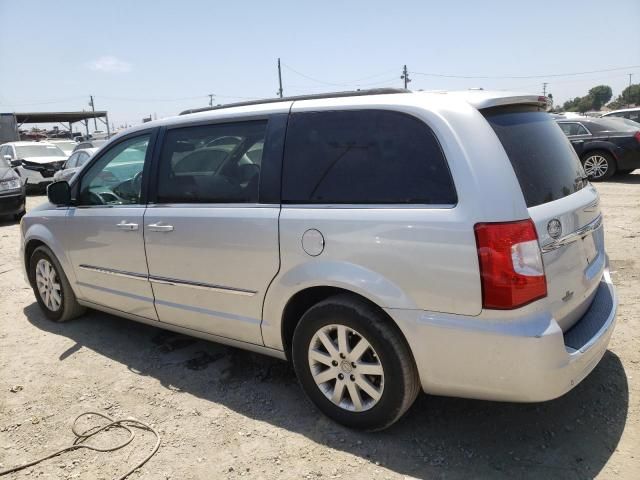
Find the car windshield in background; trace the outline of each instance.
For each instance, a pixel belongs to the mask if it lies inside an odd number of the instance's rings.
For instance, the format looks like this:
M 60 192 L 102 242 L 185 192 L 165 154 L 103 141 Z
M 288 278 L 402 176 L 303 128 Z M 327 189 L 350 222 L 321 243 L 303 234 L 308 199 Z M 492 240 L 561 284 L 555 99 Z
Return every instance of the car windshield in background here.
M 518 108 L 495 108 L 482 111 L 485 117 L 499 138 L 510 160 L 523 193 L 528 208 L 565 197 L 583 188 L 586 184 L 584 171 L 571 144 L 551 116 L 544 112 Z
M 67 155 L 61 149 L 54 145 L 38 144 L 40 145 L 30 145 L 16 146 L 17 156 L 18 158 L 39 157 L 63 157 Z

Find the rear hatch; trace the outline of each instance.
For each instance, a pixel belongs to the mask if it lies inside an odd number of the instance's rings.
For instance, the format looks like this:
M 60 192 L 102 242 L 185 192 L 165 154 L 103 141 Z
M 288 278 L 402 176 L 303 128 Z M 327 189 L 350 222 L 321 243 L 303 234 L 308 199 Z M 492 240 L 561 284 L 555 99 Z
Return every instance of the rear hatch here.
M 528 208 L 529 215 L 535 224 L 541 249 L 547 283 L 548 295 L 546 299 L 554 317 L 563 331 L 567 330 L 583 315 L 590 305 L 600 281 L 605 264 L 604 240 L 598 194 L 595 188 L 587 182 L 582 166 L 572 146 L 551 116 L 534 106 L 513 105 L 483 109 L 483 114 L 499 138 L 509 158 L 519 182 Z

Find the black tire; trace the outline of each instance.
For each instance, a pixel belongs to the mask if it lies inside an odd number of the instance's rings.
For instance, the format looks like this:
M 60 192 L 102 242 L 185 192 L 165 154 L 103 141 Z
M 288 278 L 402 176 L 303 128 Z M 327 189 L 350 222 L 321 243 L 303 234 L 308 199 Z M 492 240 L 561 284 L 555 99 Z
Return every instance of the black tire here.
M 40 246 L 34 250 L 29 261 L 29 278 L 38 303 L 47 318 L 53 321 L 60 322 L 64 322 L 80 316 L 85 312 L 85 308 L 78 304 L 75 295 L 63 270 L 60 264 L 55 256 L 47 246 Z M 49 308 L 45 302 L 39 290 L 36 279 L 36 268 L 40 260 L 44 260 L 50 264 L 55 272 L 55 277 L 60 287 L 60 291 L 59 295 L 61 298 L 60 306 L 56 309 Z
M 602 181 L 610 178 L 617 172 L 617 165 L 615 160 L 611 154 L 604 151 L 591 151 L 582 156 L 581 160 L 586 173 L 591 181 Z M 595 170 L 589 168 L 590 164 L 601 163 L 600 158 L 604 160 L 605 171 L 600 174 L 594 174 Z M 603 170 L 601 166 L 600 171 Z
M 26 214 L 26 210 L 23 209 L 23 210 L 15 214 L 14 215 L 13 217 L 15 221 L 20 221 L 25 214 Z
M 326 415 L 335 421 L 350 428 L 372 431 L 381 430 L 388 427 L 401 418 L 417 397 L 420 389 L 419 378 L 415 362 L 408 345 L 400 331 L 385 315 L 372 305 L 353 296 L 342 294 L 327 299 L 311 307 L 303 316 L 295 329 L 292 346 L 292 356 L 294 368 L 304 391 L 312 402 Z M 374 360 L 380 364 L 384 373 L 382 392 L 377 402 L 358 387 L 358 395 L 361 400 L 373 402 L 372 406 L 362 411 L 353 411 L 335 404 L 321 389 L 315 382 L 309 359 L 309 349 L 317 332 L 332 325 L 344 326 L 359 335 L 350 336 L 350 342 L 358 342 L 362 336 L 372 347 L 366 355 L 375 353 Z M 368 379 L 375 383 L 375 377 L 360 375 L 356 378 L 357 369 L 341 370 L 345 362 L 350 363 L 348 358 L 339 364 L 334 360 L 334 371 L 344 371 L 344 382 Z M 337 377 L 323 384 L 335 388 L 338 381 Z M 343 391 L 345 395 L 351 395 L 346 386 Z M 351 402 L 351 408 L 355 408 L 355 402 Z

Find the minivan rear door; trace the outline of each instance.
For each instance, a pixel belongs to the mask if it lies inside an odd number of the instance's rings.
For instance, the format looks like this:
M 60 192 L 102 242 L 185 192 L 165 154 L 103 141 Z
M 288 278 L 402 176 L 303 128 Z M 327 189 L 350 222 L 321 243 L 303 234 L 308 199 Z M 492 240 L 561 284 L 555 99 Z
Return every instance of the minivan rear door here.
M 535 223 L 542 252 L 548 290 L 547 301 L 556 321 L 565 332 L 585 313 L 591 303 L 605 267 L 604 239 L 598 192 L 587 180 L 579 160 L 571 144 L 551 116 L 533 106 L 508 106 L 486 109 L 482 112 L 500 140 L 508 156 L 520 184 L 530 217 Z

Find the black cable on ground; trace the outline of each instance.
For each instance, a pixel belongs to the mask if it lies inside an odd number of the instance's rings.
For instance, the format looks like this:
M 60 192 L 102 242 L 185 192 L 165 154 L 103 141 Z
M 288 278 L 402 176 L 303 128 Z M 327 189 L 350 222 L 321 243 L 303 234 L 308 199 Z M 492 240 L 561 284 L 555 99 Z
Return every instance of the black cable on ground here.
M 76 438 L 72 445 L 40 458 L 25 464 L 0 471 L 0 477 L 37 464 L 49 459 L 70 451 L 81 449 L 86 449 L 99 452 L 112 452 L 120 449 L 131 443 L 135 436 L 135 432 L 131 428 L 136 428 L 152 432 L 156 437 L 156 442 L 152 451 L 139 463 L 124 474 L 120 476 L 117 480 L 123 480 L 143 465 L 158 451 L 161 441 L 159 433 L 153 427 L 134 419 L 123 419 L 115 420 L 101 413 L 92 411 L 82 413 L 76 417 L 72 425 L 71 429 Z M 129 432 L 129 437 L 118 445 L 106 448 L 103 448 L 82 444 L 87 440 L 97 434 L 111 428 L 122 428 Z M 92 427 L 83 432 L 77 432 L 77 423 L 83 417 L 93 415 L 101 417 L 110 422 L 102 426 Z

